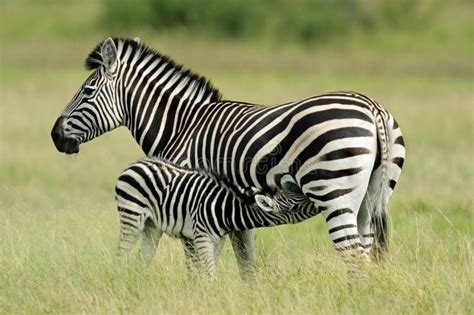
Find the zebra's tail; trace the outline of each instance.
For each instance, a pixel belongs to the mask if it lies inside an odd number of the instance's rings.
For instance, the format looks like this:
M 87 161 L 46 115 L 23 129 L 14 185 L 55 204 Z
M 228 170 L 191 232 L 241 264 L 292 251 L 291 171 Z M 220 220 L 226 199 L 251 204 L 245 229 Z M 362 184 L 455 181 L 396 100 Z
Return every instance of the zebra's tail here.
M 383 211 L 379 213 L 376 212 L 371 221 L 372 228 L 374 232 L 374 241 L 372 251 L 375 260 L 379 262 L 383 260 L 385 254 L 388 250 L 389 241 L 388 234 L 388 211 Z
M 377 185 L 378 187 L 371 221 L 372 229 L 374 233 L 373 254 L 377 261 L 382 261 L 384 254 L 388 251 L 389 241 L 389 225 L 388 202 L 400 175 L 404 160 L 405 155 L 405 151 L 403 139 L 400 128 L 392 116 L 385 111 L 379 111 L 376 115 L 376 123 L 380 153 L 380 168 L 375 172 L 379 172 L 378 176 L 374 176 L 378 181 Z
M 379 169 L 375 171 L 373 175 L 379 175 L 371 177 L 377 181 L 376 186 L 375 202 L 371 219 L 371 224 L 374 235 L 373 250 L 373 254 L 376 260 L 378 261 L 382 259 L 383 255 L 388 249 L 388 221 L 387 196 L 388 170 L 389 150 L 387 121 L 383 115 L 386 112 L 380 110 L 375 113 L 375 118 L 380 159 L 380 164 Z M 374 174 L 378 172 L 380 174 Z

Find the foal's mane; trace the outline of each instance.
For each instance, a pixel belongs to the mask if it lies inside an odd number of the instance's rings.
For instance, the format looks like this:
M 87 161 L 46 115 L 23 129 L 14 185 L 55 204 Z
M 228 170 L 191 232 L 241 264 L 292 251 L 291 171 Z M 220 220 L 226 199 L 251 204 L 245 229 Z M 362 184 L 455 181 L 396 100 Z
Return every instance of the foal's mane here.
M 149 161 L 153 163 L 157 163 L 155 162 L 166 164 L 175 168 L 179 170 L 187 171 L 204 176 L 219 184 L 220 186 L 229 191 L 235 196 L 248 205 L 255 203 L 254 196 L 257 192 L 249 188 L 245 189 L 241 189 L 226 176 L 223 174 L 219 174 L 211 170 L 207 170 L 200 168 L 192 168 L 185 166 L 181 166 L 162 157 L 154 156 L 156 157 L 146 157 L 140 160 L 145 161 Z

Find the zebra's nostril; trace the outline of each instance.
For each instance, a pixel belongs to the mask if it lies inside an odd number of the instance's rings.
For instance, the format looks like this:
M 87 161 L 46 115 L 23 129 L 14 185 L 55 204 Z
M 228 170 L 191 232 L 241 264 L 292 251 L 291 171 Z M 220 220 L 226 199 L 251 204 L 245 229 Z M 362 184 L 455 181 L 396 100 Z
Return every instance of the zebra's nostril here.
M 60 116 L 56 121 L 51 131 L 51 135 L 52 139 L 55 143 L 63 138 L 63 127 L 64 117 Z
M 55 142 L 61 139 L 61 134 L 58 130 L 54 129 L 56 130 L 53 130 L 51 134 L 53 141 L 55 141 Z
M 60 136 L 59 133 L 53 131 L 52 134 L 52 138 L 54 141 L 58 140 Z

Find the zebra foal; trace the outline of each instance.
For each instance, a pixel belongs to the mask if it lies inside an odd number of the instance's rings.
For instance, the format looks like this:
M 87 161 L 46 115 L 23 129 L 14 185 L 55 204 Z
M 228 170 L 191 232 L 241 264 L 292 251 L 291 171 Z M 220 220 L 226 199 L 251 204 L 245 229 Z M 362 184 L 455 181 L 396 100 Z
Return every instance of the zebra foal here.
M 241 231 L 261 227 L 290 223 L 297 223 L 315 215 L 318 211 L 296 186 L 290 176 L 284 176 L 281 181 L 286 191 L 280 191 L 271 197 L 250 189 L 243 191 L 221 176 L 200 170 L 183 168 L 159 158 L 145 158 L 132 164 L 123 171 L 116 184 L 116 198 L 120 219 L 119 252 L 123 254 L 128 252 L 142 235 L 142 256 L 148 262 L 154 255 L 159 241 L 163 233 L 182 239 L 184 247 L 189 271 L 195 271 L 199 265 L 204 267 L 210 277 L 214 278 L 215 268 L 215 259 L 222 247 L 223 236 L 233 231 Z

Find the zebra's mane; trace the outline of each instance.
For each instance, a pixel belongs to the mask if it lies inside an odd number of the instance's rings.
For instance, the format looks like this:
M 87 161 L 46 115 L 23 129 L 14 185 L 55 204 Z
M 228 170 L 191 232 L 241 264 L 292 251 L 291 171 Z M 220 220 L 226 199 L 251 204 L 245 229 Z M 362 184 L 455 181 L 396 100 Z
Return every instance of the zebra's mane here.
M 171 166 L 177 169 L 199 174 L 208 178 L 216 182 L 234 195 L 245 203 L 249 205 L 255 203 L 254 194 L 255 196 L 256 192 L 250 189 L 243 190 L 234 183 L 225 175 L 216 173 L 213 171 L 200 168 L 191 168 L 186 166 L 182 166 L 161 157 L 147 157 L 142 160 L 147 160 L 156 163 L 163 163 Z
M 212 95 L 209 102 L 215 102 L 221 100 L 221 94 L 217 88 L 213 86 L 211 82 L 206 78 L 185 68 L 181 65 L 176 63 L 168 56 L 164 55 L 153 49 L 132 39 L 116 38 L 112 38 L 118 51 L 118 57 L 121 61 L 128 50 L 132 50 L 127 60 L 132 60 L 134 56 L 138 55 L 143 57 L 151 55 L 150 63 L 154 60 L 158 60 L 162 63 L 166 64 L 175 71 L 172 77 L 179 76 L 180 80 L 187 78 L 189 82 L 193 82 L 196 90 L 199 91 L 204 91 L 205 95 Z M 85 66 L 87 70 L 94 70 L 100 67 L 103 63 L 101 52 L 101 48 L 104 41 L 99 43 L 91 52 L 85 60 Z

